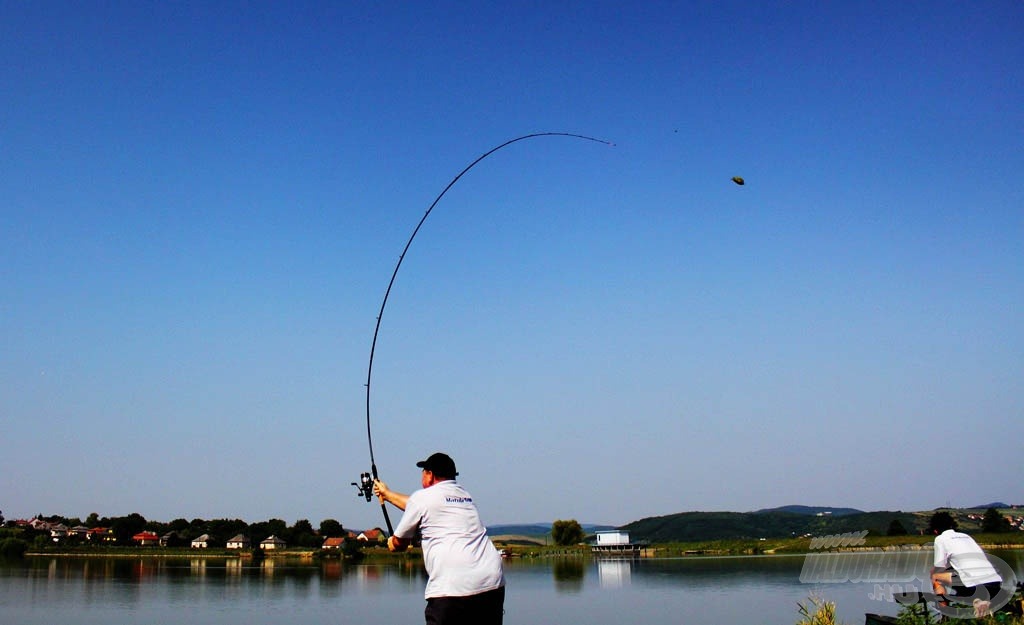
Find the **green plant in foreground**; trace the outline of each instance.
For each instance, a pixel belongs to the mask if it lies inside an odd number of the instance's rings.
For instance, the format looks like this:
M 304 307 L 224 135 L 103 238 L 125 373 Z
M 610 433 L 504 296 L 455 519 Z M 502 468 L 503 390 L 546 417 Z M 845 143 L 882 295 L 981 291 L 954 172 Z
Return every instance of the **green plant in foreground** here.
M 898 625 L 931 625 L 934 619 L 930 618 L 927 611 L 929 609 L 923 604 L 915 604 L 911 605 L 902 605 L 899 610 L 896 617 L 896 621 Z
M 903 605 L 896 616 L 896 624 L 901 625 L 933 625 L 937 623 L 953 623 L 957 625 L 1024 625 L 1024 617 L 1021 613 L 1023 607 L 1020 590 L 1011 599 L 1006 609 L 1001 610 L 994 614 L 986 617 L 975 619 L 955 619 L 945 618 L 933 613 L 929 613 L 923 604 Z
M 836 606 L 834 602 L 827 601 L 820 597 L 812 595 L 808 599 L 808 604 L 798 602 L 798 611 L 802 618 L 798 620 L 796 625 L 842 625 L 836 619 Z

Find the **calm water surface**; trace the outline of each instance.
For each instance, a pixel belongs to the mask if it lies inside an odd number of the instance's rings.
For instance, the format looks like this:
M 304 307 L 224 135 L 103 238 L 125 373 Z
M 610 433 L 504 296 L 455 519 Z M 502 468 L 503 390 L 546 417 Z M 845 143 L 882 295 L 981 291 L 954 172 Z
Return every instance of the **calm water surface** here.
M 234 559 L 167 559 L 31 558 L 21 562 L 0 564 L 0 625 L 108 624 L 112 623 L 250 625 L 377 624 L 422 623 L 424 574 L 418 562 L 356 565 L 334 561 L 318 564 L 267 560 L 262 565 Z M 837 603 L 841 620 L 851 624 L 863 623 L 865 611 L 895 615 L 898 608 L 885 586 L 868 583 L 801 583 L 804 556 L 753 556 L 749 557 L 622 560 L 536 559 L 507 561 L 506 625 L 583 623 L 601 625 L 629 623 L 711 625 L 792 625 L 799 617 L 796 606 L 814 592 Z M 1024 551 L 998 553 L 1021 577 Z

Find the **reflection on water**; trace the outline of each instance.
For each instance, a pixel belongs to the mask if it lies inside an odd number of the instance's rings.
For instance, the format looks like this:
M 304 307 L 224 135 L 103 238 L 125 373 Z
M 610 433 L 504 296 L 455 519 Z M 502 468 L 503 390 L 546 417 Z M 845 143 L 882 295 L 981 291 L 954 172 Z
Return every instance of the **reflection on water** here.
M 247 579 L 272 580 L 279 577 L 293 584 L 307 584 L 316 579 L 339 580 L 346 576 L 361 579 L 377 579 L 384 575 L 426 580 L 419 560 L 404 560 L 399 563 L 353 564 L 337 560 L 326 560 L 320 563 L 269 558 L 259 561 L 236 558 L 199 558 L 148 557 L 130 558 L 106 557 L 35 557 L 12 561 L 0 560 L 0 582 L 20 577 L 37 584 L 40 580 L 57 581 L 79 580 L 88 583 L 94 581 L 143 582 L 153 579 L 175 582 L 186 580 L 200 582 L 207 578 L 220 579 L 243 577 Z
M 631 580 L 631 575 L 632 561 L 624 559 L 599 559 L 597 562 L 597 567 L 600 584 L 603 589 L 608 589 L 621 588 L 630 584 Z
M 582 591 L 585 574 L 584 561 L 582 557 L 560 557 L 553 560 L 553 575 L 556 591 L 566 593 L 575 593 Z
M 357 564 L 336 560 L 319 562 L 270 559 L 262 560 L 184 558 L 34 558 L 0 565 L 0 623 L 23 625 L 48 625 L 59 622 L 93 625 L 133 622 L 178 625 L 182 622 L 219 625 L 422 623 L 424 572 L 418 557 L 378 564 Z M 753 556 L 728 558 L 698 557 L 612 560 L 562 557 L 506 560 L 506 625 L 582 622 L 597 625 L 643 622 L 647 624 L 790 625 L 797 620 L 796 605 L 814 593 L 837 603 L 840 621 L 861 623 L 865 612 L 895 615 L 898 610 L 887 587 L 869 583 L 801 583 L 804 556 Z M 1024 552 L 997 553 L 1020 576 Z

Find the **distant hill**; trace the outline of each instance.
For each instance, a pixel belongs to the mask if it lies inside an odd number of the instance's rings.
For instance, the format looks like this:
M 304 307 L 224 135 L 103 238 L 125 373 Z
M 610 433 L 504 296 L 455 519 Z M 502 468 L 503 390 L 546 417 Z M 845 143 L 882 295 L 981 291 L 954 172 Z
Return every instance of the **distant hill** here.
M 531 536 L 550 535 L 552 524 L 531 523 L 533 524 L 508 524 L 487 526 L 487 533 L 492 536 L 499 535 L 518 535 Z
M 864 512 L 858 509 L 848 508 L 820 507 L 797 505 L 788 505 L 775 508 L 758 510 L 757 513 L 778 512 L 785 512 L 808 515 L 829 514 L 833 516 L 840 516 L 852 514 L 861 514 Z
M 630 533 L 631 539 L 655 542 L 693 542 L 728 539 L 776 538 L 809 535 L 819 536 L 823 535 L 867 530 L 873 535 L 885 535 L 893 520 L 898 520 L 909 533 L 916 533 L 927 525 L 927 517 L 911 513 L 886 511 L 823 515 L 782 511 L 760 511 L 747 513 L 727 512 L 688 512 L 642 519 L 623 526 Z
M 632 540 L 653 542 L 696 542 L 735 539 L 780 538 L 806 535 L 819 536 L 867 530 L 873 536 L 886 535 L 893 521 L 898 521 L 909 534 L 918 534 L 927 528 L 931 511 L 910 512 L 896 511 L 881 511 L 867 512 L 852 508 L 791 505 L 751 512 L 686 512 L 641 519 L 619 527 L 605 524 L 581 524 L 588 535 L 601 530 L 622 529 L 628 531 Z M 487 532 L 492 536 L 544 540 L 550 536 L 551 523 L 490 525 Z M 963 514 L 958 520 L 962 528 L 969 532 L 978 530 L 981 522 L 969 520 Z M 972 508 L 979 511 L 989 508 L 1004 509 L 1013 507 L 1001 501 Z
M 552 523 L 532 523 L 528 524 L 515 524 L 493 525 L 487 527 L 488 534 L 492 536 L 500 535 L 549 536 L 551 533 Z M 591 534 L 597 531 L 616 529 L 616 526 L 597 524 L 580 523 L 586 533 Z

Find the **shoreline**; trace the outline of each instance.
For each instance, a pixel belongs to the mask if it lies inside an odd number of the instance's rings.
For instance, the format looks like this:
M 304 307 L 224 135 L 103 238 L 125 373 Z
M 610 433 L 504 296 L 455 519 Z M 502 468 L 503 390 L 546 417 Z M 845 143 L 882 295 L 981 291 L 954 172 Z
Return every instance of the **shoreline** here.
M 26 551 L 23 557 L 97 558 L 122 558 L 126 559 L 139 558 L 224 559 L 258 560 L 288 558 L 313 560 L 319 552 L 318 550 L 286 551 L 275 553 L 267 553 L 255 558 L 252 553 L 233 553 L 211 552 L 203 550 L 196 550 L 192 552 L 183 551 L 177 552 L 140 550 L 136 552 L 123 552 L 111 553 L 84 551 L 69 552 L 65 551 Z
M 766 549 L 755 551 L 748 549 L 731 550 L 700 548 L 696 545 L 687 549 L 677 545 L 649 545 L 644 550 L 643 559 L 688 558 L 798 556 L 827 553 L 870 553 L 915 552 L 931 550 L 931 544 L 921 544 L 848 546 L 824 549 Z M 226 559 L 257 560 L 266 559 L 287 559 L 314 560 L 320 557 L 335 559 L 336 554 L 307 549 L 291 551 L 267 552 L 256 558 L 251 552 L 237 553 L 204 550 L 180 551 L 148 550 L 140 549 L 136 551 L 106 552 L 102 550 L 92 551 L 25 551 L 24 558 L 114 558 L 131 559 L 135 558 Z M 517 557 L 593 557 L 600 560 L 601 555 L 593 555 L 588 547 L 577 549 L 565 549 L 547 552 L 543 550 L 527 553 L 517 550 Z M 375 549 L 362 552 L 365 559 L 406 559 L 409 553 L 393 554 L 383 550 Z M 1024 543 L 982 543 L 980 547 L 986 551 L 1013 550 L 1024 550 Z

